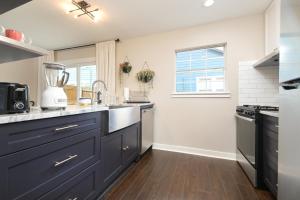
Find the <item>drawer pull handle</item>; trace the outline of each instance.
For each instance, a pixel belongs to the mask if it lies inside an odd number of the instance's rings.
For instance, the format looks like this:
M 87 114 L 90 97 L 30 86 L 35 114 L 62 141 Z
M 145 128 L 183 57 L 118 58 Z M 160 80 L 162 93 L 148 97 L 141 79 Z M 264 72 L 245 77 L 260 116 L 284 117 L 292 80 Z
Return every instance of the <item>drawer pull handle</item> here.
M 277 153 L 278 153 L 278 150 L 274 151 Z
M 78 200 L 78 198 L 76 197 L 74 198 L 70 198 L 67 200 Z
M 57 132 L 66 130 L 78 127 L 80 126 L 76 124 L 75 125 L 71 125 L 59 128 L 56 128 L 55 131 Z
M 55 162 L 54 166 L 57 167 L 61 165 L 74 159 L 79 156 L 77 155 L 71 155 L 69 156 L 68 157 L 68 158 L 62 161 L 56 162 Z
M 125 151 L 129 149 L 129 146 L 127 146 L 123 148 L 123 151 Z
M 275 125 L 276 128 L 279 128 L 279 125 Z

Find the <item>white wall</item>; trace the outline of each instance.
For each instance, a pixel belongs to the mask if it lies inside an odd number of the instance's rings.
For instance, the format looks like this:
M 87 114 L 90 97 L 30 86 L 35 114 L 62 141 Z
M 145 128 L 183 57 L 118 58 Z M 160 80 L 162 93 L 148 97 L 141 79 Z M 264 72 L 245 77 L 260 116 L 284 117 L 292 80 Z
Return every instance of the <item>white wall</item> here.
M 30 99 L 34 101 L 38 100 L 37 99 L 37 94 L 38 74 L 38 60 L 39 59 L 35 58 L 34 59 L 30 59 L 2 64 L 0 66 L 0 82 L 12 82 L 17 83 L 28 84 L 29 85 L 30 93 Z
M 250 105 L 258 105 L 279 106 L 279 68 L 274 66 L 266 67 L 262 67 L 254 68 L 253 66 L 254 62 L 240 62 L 239 65 L 239 105 L 249 104 Z
M 156 103 L 155 128 L 155 143 L 183 146 L 217 151 L 235 153 L 235 123 L 234 119 L 235 107 L 238 103 L 238 63 L 242 60 L 256 60 L 264 55 L 264 15 L 257 15 L 242 18 L 224 21 L 190 28 L 125 40 L 121 41 L 117 46 L 117 63 L 122 63 L 126 55 L 133 66 L 133 70 L 127 82 L 130 89 L 139 89 L 139 85 L 136 80 L 136 74 L 146 60 L 156 73 L 154 84 L 154 88 L 150 93 L 150 99 Z M 228 81 L 228 86 L 231 93 L 231 98 L 172 98 L 171 94 L 174 90 L 175 76 L 175 50 L 179 49 L 196 47 L 227 42 L 226 74 Z M 119 84 L 118 92 L 122 96 L 122 89 Z

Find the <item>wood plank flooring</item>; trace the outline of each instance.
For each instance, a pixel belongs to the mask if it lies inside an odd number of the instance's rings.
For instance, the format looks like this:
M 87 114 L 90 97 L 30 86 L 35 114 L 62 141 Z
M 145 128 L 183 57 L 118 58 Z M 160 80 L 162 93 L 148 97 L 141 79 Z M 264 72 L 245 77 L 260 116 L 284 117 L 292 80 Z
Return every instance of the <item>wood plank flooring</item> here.
M 236 162 L 232 161 L 197 156 L 163 151 L 154 150 L 145 155 L 139 162 L 131 167 L 125 176 L 120 179 L 104 197 L 105 200 L 273 200 L 272 196 L 268 192 L 254 189 Z

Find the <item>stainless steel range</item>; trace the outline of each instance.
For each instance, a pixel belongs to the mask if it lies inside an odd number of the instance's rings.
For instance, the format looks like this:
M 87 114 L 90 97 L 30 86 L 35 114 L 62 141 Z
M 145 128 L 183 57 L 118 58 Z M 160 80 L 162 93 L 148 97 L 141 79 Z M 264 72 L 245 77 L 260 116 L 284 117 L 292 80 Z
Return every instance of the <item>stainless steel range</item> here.
M 262 182 L 262 134 L 260 134 L 261 117 L 259 113 L 261 111 L 279 111 L 278 107 L 263 106 L 253 105 L 244 105 L 242 106 L 238 106 L 236 110 L 236 115 L 237 137 L 237 160 L 240 165 L 254 186 L 255 187 L 262 187 L 263 183 Z

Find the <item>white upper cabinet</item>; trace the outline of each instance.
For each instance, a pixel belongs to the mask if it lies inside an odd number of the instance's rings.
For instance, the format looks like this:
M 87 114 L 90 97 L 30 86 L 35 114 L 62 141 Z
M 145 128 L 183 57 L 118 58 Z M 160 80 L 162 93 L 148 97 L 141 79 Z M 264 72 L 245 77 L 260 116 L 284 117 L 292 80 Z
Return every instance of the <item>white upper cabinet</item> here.
M 273 0 L 269 7 L 266 9 L 265 16 L 265 54 L 267 55 L 279 49 L 280 37 L 280 14 L 281 0 Z

